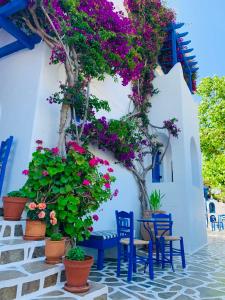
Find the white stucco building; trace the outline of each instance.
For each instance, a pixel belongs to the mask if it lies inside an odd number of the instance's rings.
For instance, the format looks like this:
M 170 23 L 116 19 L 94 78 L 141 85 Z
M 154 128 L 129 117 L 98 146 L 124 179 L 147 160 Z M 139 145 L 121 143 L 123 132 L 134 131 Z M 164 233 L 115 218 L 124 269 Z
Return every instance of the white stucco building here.
M 174 225 L 174 233 L 184 237 L 186 251 L 192 253 L 207 243 L 206 233 L 205 210 L 201 172 L 201 156 L 199 142 L 199 135 L 197 115 L 197 105 L 184 79 L 181 66 L 178 62 L 166 76 L 158 69 L 153 85 L 159 90 L 159 94 L 152 96 L 151 123 L 160 126 L 164 121 L 174 117 L 178 119 L 178 126 L 181 130 L 178 139 L 172 138 L 168 150 L 161 167 L 161 182 L 153 183 L 150 175 L 148 180 L 149 193 L 155 189 L 159 189 L 165 194 L 162 209 L 173 215 Z M 62 66 L 50 66 L 48 63 L 50 52 L 46 45 L 42 42 L 31 51 L 24 50 L 0 59 L 0 140 L 4 140 L 10 135 L 14 136 L 14 142 L 9 161 L 4 183 L 3 194 L 21 187 L 25 180 L 22 171 L 28 164 L 35 146 L 35 140 L 42 139 L 47 147 L 53 147 L 57 142 L 57 133 L 59 121 L 59 105 L 50 105 L 45 99 L 53 92 L 57 90 L 59 81 L 64 81 L 64 71 Z M 138 200 L 138 190 L 132 175 L 122 167 L 115 165 L 115 174 L 117 181 L 115 185 L 120 190 L 118 198 L 104 204 L 99 213 L 99 222 L 95 224 L 95 230 L 101 230 L 115 228 L 115 210 L 134 211 L 136 220 L 140 215 L 140 206 Z M 130 87 L 123 87 L 120 83 L 116 83 L 109 77 L 103 82 L 92 82 L 92 91 L 95 95 L 108 100 L 112 109 L 108 116 L 110 118 L 119 118 L 128 112 Z M 0 29 L 0 47 L 8 43 L 11 38 L 7 33 Z M 114 163 L 110 153 L 98 153 Z M 120 0 L 116 3 L 121 6 Z

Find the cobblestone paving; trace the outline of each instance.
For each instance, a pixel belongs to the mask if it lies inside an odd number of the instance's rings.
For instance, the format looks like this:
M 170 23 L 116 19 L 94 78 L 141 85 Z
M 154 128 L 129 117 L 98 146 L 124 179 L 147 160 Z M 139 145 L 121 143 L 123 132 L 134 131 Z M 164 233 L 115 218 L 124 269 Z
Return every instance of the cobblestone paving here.
M 92 271 L 91 273 L 90 280 L 105 284 L 107 284 L 109 288 L 109 299 L 117 300 L 130 299 L 173 299 L 180 300 L 203 299 L 225 300 L 225 231 L 214 233 L 209 233 L 209 244 L 195 254 L 187 257 L 187 267 L 184 271 L 181 267 L 180 259 L 175 262 L 175 272 L 172 272 L 168 266 L 165 270 L 155 266 L 155 277 L 154 281 L 149 280 L 148 275 L 143 273 L 142 267 L 141 266 L 133 278 L 132 283 L 128 283 L 126 279 L 127 277 L 126 266 L 124 263 L 120 278 L 116 278 L 116 261 L 111 260 L 107 261 L 104 271 Z

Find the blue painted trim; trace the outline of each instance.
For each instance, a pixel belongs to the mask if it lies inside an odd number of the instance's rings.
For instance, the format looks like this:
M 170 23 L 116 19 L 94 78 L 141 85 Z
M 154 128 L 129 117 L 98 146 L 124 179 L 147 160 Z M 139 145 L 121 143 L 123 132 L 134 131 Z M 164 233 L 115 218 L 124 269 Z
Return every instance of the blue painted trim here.
M 6 141 L 2 141 L 1 143 L 0 150 L 0 195 L 1 195 L 4 179 L 6 168 L 6 167 L 8 160 L 11 148 L 13 141 L 13 136 L 10 136 Z
M 13 36 L 21 43 L 26 47 L 30 49 L 32 49 L 34 48 L 34 44 L 26 34 L 15 26 L 12 22 L 5 18 L 0 16 L 0 26 Z
M 28 0 L 13 0 L 9 3 L 4 5 L 5 6 L 0 7 L 0 15 L 4 17 L 8 17 L 12 15 L 17 12 L 26 8 L 28 4 Z
M 155 164 L 152 170 L 152 181 L 153 183 L 160 182 L 161 177 L 160 174 L 160 151 L 158 151 L 156 155 L 155 162 Z

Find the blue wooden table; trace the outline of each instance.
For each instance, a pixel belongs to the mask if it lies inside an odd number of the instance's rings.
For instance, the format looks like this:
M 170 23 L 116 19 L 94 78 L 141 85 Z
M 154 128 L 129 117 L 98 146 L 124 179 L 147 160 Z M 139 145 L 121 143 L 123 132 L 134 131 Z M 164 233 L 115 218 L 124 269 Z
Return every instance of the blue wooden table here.
M 150 238 L 154 243 L 154 235 L 152 231 L 152 229 L 149 225 L 148 227 L 148 223 L 153 223 L 153 224 L 157 222 L 163 223 L 165 223 L 163 222 L 168 223 L 168 222 L 173 223 L 173 221 L 169 221 L 168 219 L 150 218 L 148 219 L 144 218 L 142 219 L 138 219 L 137 222 L 143 223 L 143 225 L 145 229 L 148 233 L 150 237 Z

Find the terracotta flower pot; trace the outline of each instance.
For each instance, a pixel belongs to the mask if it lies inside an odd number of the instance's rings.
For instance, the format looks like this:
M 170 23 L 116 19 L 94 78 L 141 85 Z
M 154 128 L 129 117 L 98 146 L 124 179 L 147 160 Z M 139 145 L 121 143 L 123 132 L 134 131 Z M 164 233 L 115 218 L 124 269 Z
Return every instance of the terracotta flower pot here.
M 65 285 L 64 284 L 64 289 L 70 292 L 77 293 L 82 293 L 88 291 L 90 287 L 87 281 L 90 272 L 91 266 L 92 266 L 94 261 L 93 257 L 89 256 L 86 256 L 84 261 L 77 261 L 69 260 L 65 258 L 64 260 L 66 279 L 67 281 Z
M 65 239 L 63 239 L 59 241 L 54 241 L 50 239 L 46 239 L 45 244 L 45 252 L 46 260 L 45 260 L 47 264 L 55 264 L 60 263 L 62 262 L 62 258 L 65 254 Z
M 37 220 L 37 221 L 30 220 L 26 220 L 26 225 L 25 234 L 23 238 L 25 240 L 44 240 L 45 238 L 46 229 L 46 225 L 45 222 Z
M 28 200 L 28 198 L 16 197 L 3 197 L 3 202 L 4 216 L 4 220 L 16 221 L 20 220 L 22 213 L 25 207 L 25 205 Z

